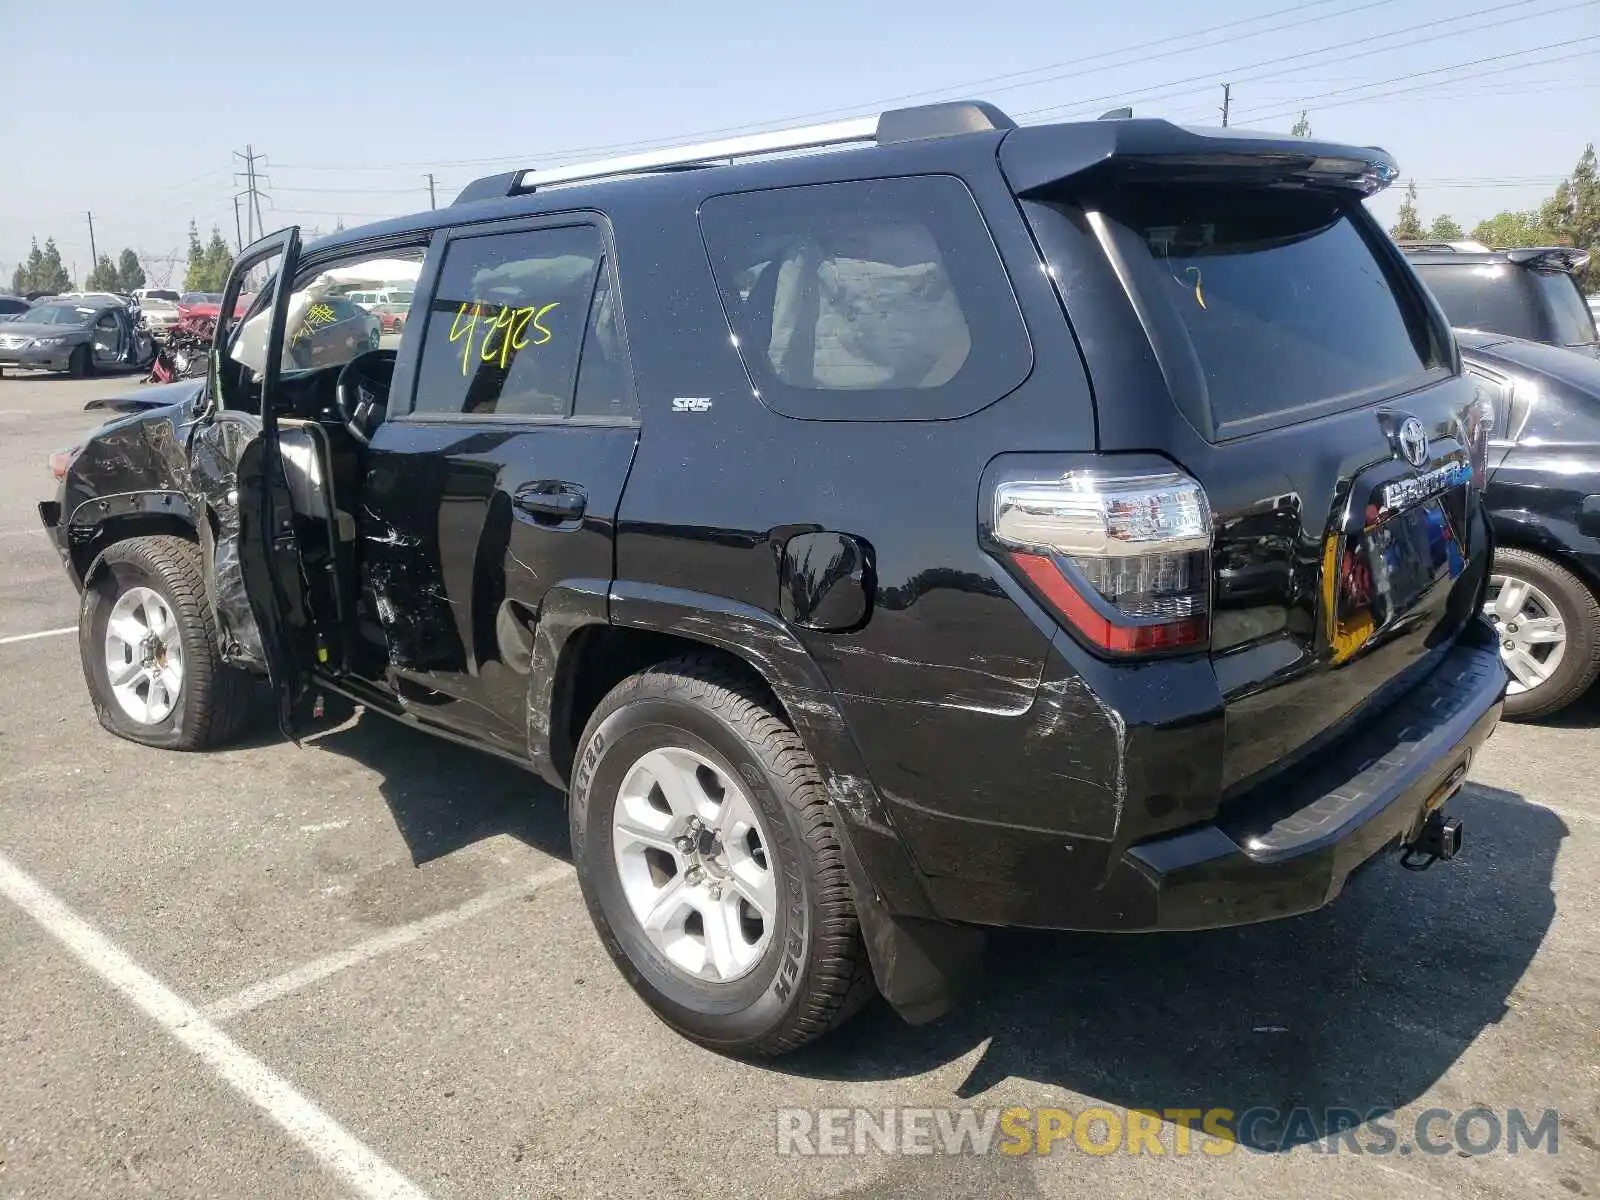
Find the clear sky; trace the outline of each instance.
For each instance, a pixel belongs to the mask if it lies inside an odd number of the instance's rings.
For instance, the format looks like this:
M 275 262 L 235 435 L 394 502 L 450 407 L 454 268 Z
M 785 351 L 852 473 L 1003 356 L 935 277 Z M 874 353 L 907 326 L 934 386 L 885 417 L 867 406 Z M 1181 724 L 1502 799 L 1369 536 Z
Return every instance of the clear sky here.
M 1203 5 L 1157 0 L 1126 4 L 1039 0 L 986 4 L 948 0 L 819 0 L 779 5 L 745 2 L 418 3 L 413 0 L 232 2 L 0 0 L 0 289 L 33 237 L 55 236 L 67 264 L 87 273 L 89 209 L 101 252 L 182 253 L 190 219 L 234 237 L 235 152 L 252 145 L 267 157 L 265 224 L 331 227 L 427 207 L 425 171 L 435 172 L 441 205 L 478 173 L 572 161 L 620 143 L 655 145 L 716 131 L 875 112 L 901 99 L 989 98 L 1024 122 L 1097 113 L 1116 104 L 1190 123 L 1217 123 L 1223 82 L 1232 81 L 1235 124 L 1285 130 L 1304 107 L 1317 137 L 1385 146 L 1418 183 L 1424 220 L 1448 211 L 1466 226 L 1505 207 L 1534 207 L 1600 131 L 1600 0 L 1215 0 Z M 1388 221 L 1399 201 L 1397 187 L 1374 203 Z

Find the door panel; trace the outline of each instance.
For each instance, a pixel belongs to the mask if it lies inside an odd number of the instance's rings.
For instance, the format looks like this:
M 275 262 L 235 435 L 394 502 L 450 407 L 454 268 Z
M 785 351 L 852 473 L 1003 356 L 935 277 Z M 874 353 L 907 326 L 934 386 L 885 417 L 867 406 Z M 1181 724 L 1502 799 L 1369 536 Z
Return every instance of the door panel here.
M 283 719 L 302 687 L 309 656 L 308 632 L 300 588 L 301 571 L 288 494 L 276 437 L 276 397 L 289 291 L 278 282 L 294 275 L 299 253 L 298 229 L 291 227 L 258 241 L 240 253 L 227 283 L 215 333 L 203 412 L 192 435 L 188 452 L 201 498 L 217 521 L 208 570 L 212 604 L 219 618 L 226 660 L 265 668 L 278 696 Z M 245 362 L 235 337 L 234 306 L 248 277 L 274 267 L 269 293 L 254 317 L 263 353 L 260 363 Z
M 633 425 L 512 424 L 489 428 L 457 422 L 407 420 L 383 424 L 371 443 L 362 541 L 369 606 L 384 627 L 400 699 L 418 715 L 518 752 L 525 751 L 529 654 L 541 601 L 552 585 L 575 579 L 612 579 L 615 518 L 638 434 Z M 528 497 L 583 497 L 581 515 L 551 514 L 528 504 Z
M 396 377 L 415 380 L 413 394 L 392 397 L 393 418 L 375 431 L 368 458 L 361 540 L 364 607 L 384 630 L 394 690 L 417 716 L 518 754 L 528 751 L 527 705 L 532 636 L 546 592 L 573 579 L 608 586 L 614 575 L 614 525 L 639 433 L 605 230 L 595 219 L 523 221 L 444 234 L 429 253 Z

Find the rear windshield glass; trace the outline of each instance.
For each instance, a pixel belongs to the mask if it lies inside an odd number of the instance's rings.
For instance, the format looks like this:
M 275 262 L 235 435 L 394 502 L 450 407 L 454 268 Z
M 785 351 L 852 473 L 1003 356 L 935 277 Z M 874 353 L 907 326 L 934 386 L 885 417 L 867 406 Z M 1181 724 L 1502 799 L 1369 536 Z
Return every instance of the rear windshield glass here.
M 1119 187 L 1090 203 L 1104 217 L 1105 236 L 1125 263 L 1160 341 L 1186 334 L 1201 373 L 1213 427 L 1219 432 L 1241 432 L 1245 423 L 1277 424 L 1315 408 L 1405 391 L 1444 357 L 1422 307 L 1406 289 L 1403 273 L 1382 264 L 1341 198 L 1315 192 L 1139 185 Z M 1171 346 L 1156 347 L 1165 359 L 1174 353 Z
M 1594 339 L 1587 314 L 1576 311 L 1584 306 L 1571 278 L 1563 274 L 1547 275 L 1507 263 L 1473 264 L 1415 263 L 1417 272 L 1436 298 L 1453 326 L 1505 334 L 1532 340 L 1576 344 Z M 1553 337 L 1552 317 L 1563 336 Z M 1567 306 L 1561 304 L 1563 290 L 1569 294 Z

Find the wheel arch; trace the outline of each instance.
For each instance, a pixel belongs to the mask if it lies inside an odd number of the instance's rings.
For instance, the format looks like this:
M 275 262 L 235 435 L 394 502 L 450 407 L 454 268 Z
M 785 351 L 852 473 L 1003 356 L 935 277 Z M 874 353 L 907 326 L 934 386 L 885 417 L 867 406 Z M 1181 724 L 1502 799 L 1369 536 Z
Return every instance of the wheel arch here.
M 90 585 L 99 569 L 100 556 L 108 546 L 137 537 L 170 534 L 198 544 L 200 540 L 193 508 L 188 498 L 180 491 L 150 490 L 115 494 L 84 501 L 75 508 L 67 520 L 67 548 L 73 572 L 82 586 Z
M 879 990 L 909 1021 L 928 1021 L 950 1008 L 973 977 L 983 949 L 983 933 L 941 922 L 934 913 L 909 850 L 889 818 L 826 678 L 794 633 L 771 613 L 741 602 L 700 592 L 628 582 L 585 581 L 551 589 L 542 604 L 535 642 L 529 710 L 530 747 L 535 768 L 555 786 L 566 788 L 577 741 L 595 705 L 622 678 L 648 665 L 688 654 L 722 655 L 766 689 L 813 756 L 826 788 Z
M 1574 525 L 1563 527 L 1554 523 L 1542 514 L 1526 510 L 1491 510 L 1493 534 L 1496 549 L 1515 549 L 1539 555 L 1572 573 L 1600 600 L 1600 544 L 1590 554 L 1573 550 L 1574 543 L 1595 543 L 1596 539 L 1583 536 Z

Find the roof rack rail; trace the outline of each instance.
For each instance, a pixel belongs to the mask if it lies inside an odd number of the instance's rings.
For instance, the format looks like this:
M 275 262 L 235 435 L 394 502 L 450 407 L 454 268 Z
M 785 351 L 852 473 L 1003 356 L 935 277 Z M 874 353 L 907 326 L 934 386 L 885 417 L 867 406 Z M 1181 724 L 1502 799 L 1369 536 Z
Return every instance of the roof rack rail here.
M 455 204 L 533 191 L 541 187 L 597 180 L 603 178 L 711 166 L 745 157 L 856 144 L 889 144 L 1016 128 L 1015 122 L 998 108 L 981 100 L 930 104 L 886 111 L 880 115 L 731 138 L 546 169 L 528 169 L 484 177 L 468 185 L 456 198 Z

